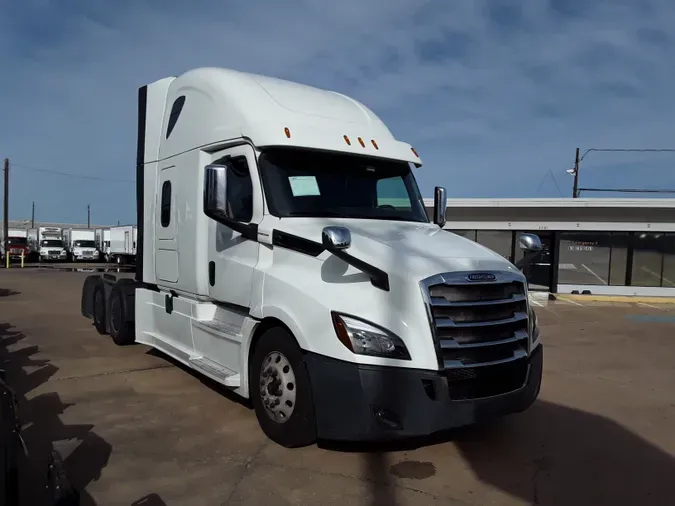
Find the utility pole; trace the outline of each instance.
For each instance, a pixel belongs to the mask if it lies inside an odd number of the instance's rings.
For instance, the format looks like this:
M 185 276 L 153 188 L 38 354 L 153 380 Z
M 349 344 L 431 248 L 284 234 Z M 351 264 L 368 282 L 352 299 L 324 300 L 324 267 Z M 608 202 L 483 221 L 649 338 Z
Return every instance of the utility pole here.
M 88 214 L 87 221 L 87 227 L 89 230 L 90 226 L 90 206 L 88 203 L 87 208 L 87 216 Z
M 578 183 L 579 171 L 580 153 L 580 149 L 576 148 L 575 166 L 574 171 L 574 179 L 573 194 L 573 198 L 578 198 Z
M 9 255 L 8 220 L 8 209 L 9 193 L 8 189 L 9 181 L 9 159 L 5 158 L 4 161 L 4 210 L 3 233 L 4 247 L 5 255 Z
M 31 224 L 31 228 L 34 228 L 35 226 L 35 201 L 33 201 L 32 204 L 32 213 Z

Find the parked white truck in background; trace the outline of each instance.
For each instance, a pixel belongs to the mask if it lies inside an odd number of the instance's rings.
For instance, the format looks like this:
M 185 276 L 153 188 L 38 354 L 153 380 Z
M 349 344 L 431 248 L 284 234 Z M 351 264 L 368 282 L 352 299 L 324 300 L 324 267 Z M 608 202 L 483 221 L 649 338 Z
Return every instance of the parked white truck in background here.
M 96 247 L 99 252 L 99 259 L 105 259 L 106 262 L 110 260 L 110 229 L 106 228 L 100 228 L 95 230 L 95 237 Z
M 38 261 L 66 261 L 67 255 L 62 238 L 62 231 L 60 227 L 52 227 L 44 226 L 35 228 L 28 229 L 27 236 L 27 241 L 32 255 L 36 257 Z
M 543 354 L 536 317 L 529 303 L 526 277 L 512 263 L 485 247 L 442 229 L 446 210 L 445 190 L 436 188 L 433 224 L 429 222 L 411 167 L 422 163 L 412 146 L 397 140 L 369 108 L 343 95 L 281 80 L 208 67 L 158 81 L 140 89 L 137 173 L 138 257 L 135 280 L 108 275 L 88 277 L 83 287 L 82 310 L 101 333 L 109 332 L 116 344 L 143 343 L 156 348 L 251 400 L 261 427 L 272 440 L 289 447 L 313 443 L 317 438 L 367 440 L 418 436 L 527 409 L 538 396 L 542 373 Z M 520 243 L 529 258 L 542 248 L 538 236 L 523 234 Z
M 62 230 L 62 236 L 67 254 L 70 260 L 74 262 L 83 261 L 97 261 L 99 257 L 99 253 L 96 248 L 95 235 L 95 231 L 87 229 L 68 228 Z
M 110 227 L 110 246 L 109 261 L 119 264 L 127 264 L 135 262 L 137 237 L 137 226 L 125 225 L 125 226 Z

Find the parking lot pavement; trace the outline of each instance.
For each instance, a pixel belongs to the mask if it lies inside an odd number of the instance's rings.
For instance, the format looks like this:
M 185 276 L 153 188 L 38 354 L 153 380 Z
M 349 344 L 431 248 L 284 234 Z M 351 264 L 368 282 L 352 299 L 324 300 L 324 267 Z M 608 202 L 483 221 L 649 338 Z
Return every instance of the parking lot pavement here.
M 266 440 L 252 411 L 223 389 L 143 346 L 116 347 L 108 337 L 100 336 L 79 313 L 80 289 L 86 273 L 42 269 L 0 270 L 0 348 L 10 380 L 21 398 L 20 406 L 30 457 L 22 466 L 22 504 L 39 506 L 44 483 L 46 451 L 53 441 L 67 451 L 66 466 L 75 484 L 85 491 L 82 504 L 117 505 L 298 505 L 484 505 L 488 504 L 597 505 L 668 505 L 675 495 L 675 325 L 673 309 L 632 304 L 541 302 L 536 306 L 545 344 L 545 376 L 540 399 L 529 411 L 485 425 L 395 446 L 336 445 L 329 443 L 289 451 Z

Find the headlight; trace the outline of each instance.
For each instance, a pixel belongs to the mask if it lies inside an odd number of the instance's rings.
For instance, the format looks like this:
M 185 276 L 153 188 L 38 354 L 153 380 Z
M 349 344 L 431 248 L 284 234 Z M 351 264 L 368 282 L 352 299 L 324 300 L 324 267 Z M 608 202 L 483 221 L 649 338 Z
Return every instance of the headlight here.
M 43 250 L 40 250 L 40 255 L 47 255 L 47 251 Z
M 530 313 L 531 325 L 531 343 L 535 343 L 539 336 L 539 328 L 538 326 L 536 312 L 530 306 L 529 315 Z
M 396 335 L 382 328 L 355 317 L 332 312 L 332 318 L 337 337 L 349 350 L 356 354 L 383 357 L 404 360 L 411 360 L 410 355 L 403 341 Z

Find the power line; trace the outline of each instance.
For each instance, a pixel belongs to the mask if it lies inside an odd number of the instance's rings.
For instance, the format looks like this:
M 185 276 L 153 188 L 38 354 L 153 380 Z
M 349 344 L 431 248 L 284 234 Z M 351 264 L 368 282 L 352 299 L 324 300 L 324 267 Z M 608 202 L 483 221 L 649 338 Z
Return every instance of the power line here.
M 12 163 L 12 167 L 19 167 L 23 169 L 31 170 L 46 173 L 69 177 L 91 180 L 111 182 L 128 183 L 135 183 L 135 180 L 118 179 L 84 175 L 65 172 L 35 167 L 22 164 Z
M 654 189 L 615 189 L 593 188 L 579 188 L 578 192 L 584 191 L 607 192 L 632 193 L 654 193 L 675 194 L 675 190 L 669 189 L 660 190 Z

